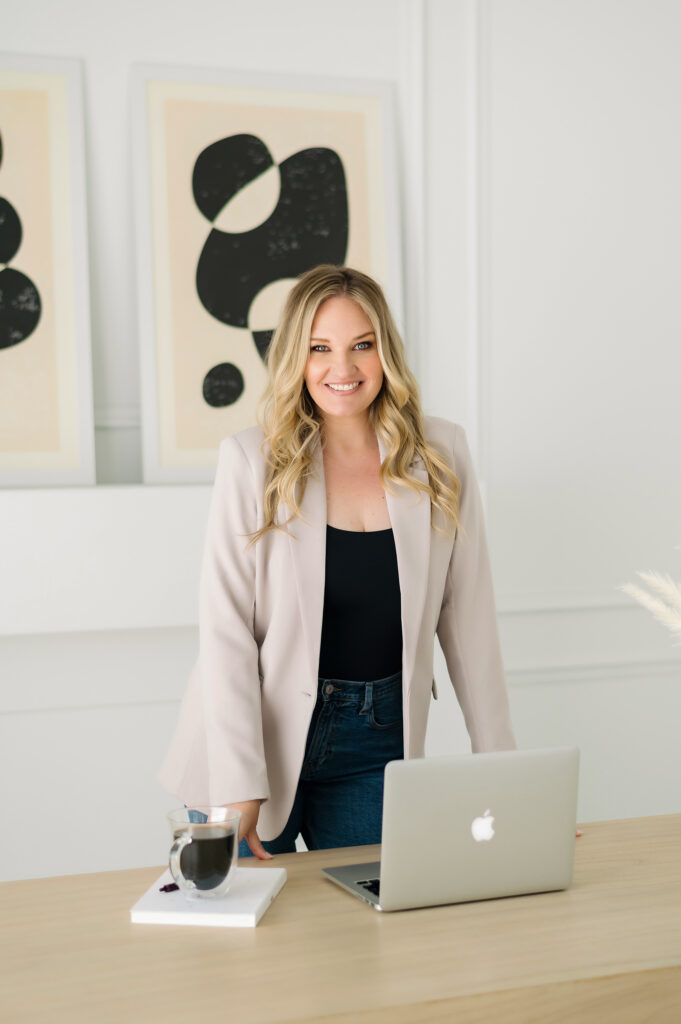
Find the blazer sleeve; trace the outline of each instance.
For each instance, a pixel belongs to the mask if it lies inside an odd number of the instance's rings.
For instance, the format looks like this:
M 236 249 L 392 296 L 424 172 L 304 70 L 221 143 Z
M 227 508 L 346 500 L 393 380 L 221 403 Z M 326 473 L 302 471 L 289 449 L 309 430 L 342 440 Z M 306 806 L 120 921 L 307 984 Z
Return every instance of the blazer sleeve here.
M 264 751 L 258 663 L 258 648 L 254 635 L 255 581 L 255 548 L 246 551 L 247 533 L 256 529 L 256 499 L 254 474 L 242 446 L 233 436 L 221 441 L 216 476 L 210 504 L 201 570 L 199 601 L 199 664 L 211 803 L 217 805 L 254 799 L 266 799 L 270 796 Z
M 445 657 L 450 677 L 463 714 L 474 752 L 515 749 L 516 745 L 512 727 L 498 633 L 493 585 L 481 497 L 464 429 L 457 425 L 454 441 L 454 469 L 461 483 L 459 518 L 461 526 L 457 531 L 448 569 L 437 629 L 437 635 Z

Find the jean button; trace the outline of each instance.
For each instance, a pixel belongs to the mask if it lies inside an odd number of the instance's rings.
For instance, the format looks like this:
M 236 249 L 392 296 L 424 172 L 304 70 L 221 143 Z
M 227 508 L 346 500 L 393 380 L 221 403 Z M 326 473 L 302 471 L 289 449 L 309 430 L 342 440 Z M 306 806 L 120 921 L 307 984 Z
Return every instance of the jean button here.
M 329 683 L 325 685 L 325 691 L 324 689 L 325 694 L 329 695 L 333 693 L 335 688 L 334 688 L 333 684 Z

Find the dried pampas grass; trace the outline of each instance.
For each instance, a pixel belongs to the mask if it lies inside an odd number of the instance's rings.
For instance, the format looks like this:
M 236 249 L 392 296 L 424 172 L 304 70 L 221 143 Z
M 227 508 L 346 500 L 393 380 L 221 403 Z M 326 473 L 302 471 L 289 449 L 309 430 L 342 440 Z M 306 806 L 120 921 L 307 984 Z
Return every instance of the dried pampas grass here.
M 648 591 L 634 584 L 625 584 L 619 588 L 652 612 L 653 616 L 670 630 L 677 638 L 681 645 L 681 584 L 674 581 L 670 576 L 654 571 L 641 571 L 636 574 L 649 587 Z

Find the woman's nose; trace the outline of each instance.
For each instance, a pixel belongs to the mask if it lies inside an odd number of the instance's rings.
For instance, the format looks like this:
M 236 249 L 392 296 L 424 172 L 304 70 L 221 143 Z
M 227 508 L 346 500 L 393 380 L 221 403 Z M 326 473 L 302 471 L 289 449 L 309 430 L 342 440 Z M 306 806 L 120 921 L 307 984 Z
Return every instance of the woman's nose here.
M 355 365 L 352 353 L 348 353 L 347 355 L 338 355 L 333 362 L 333 372 L 341 379 L 351 376 L 355 369 Z

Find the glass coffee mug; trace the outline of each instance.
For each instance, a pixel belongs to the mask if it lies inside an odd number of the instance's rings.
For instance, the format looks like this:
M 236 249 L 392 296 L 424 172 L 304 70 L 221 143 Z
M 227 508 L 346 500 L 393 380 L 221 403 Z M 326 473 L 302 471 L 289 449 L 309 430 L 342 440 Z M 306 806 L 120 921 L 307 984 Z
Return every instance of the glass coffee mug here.
M 167 814 L 174 839 L 169 856 L 169 866 L 173 879 L 186 896 L 208 898 L 222 897 L 228 890 L 237 861 L 239 828 L 242 813 L 235 808 L 224 807 L 197 806 L 180 808 L 172 811 Z

